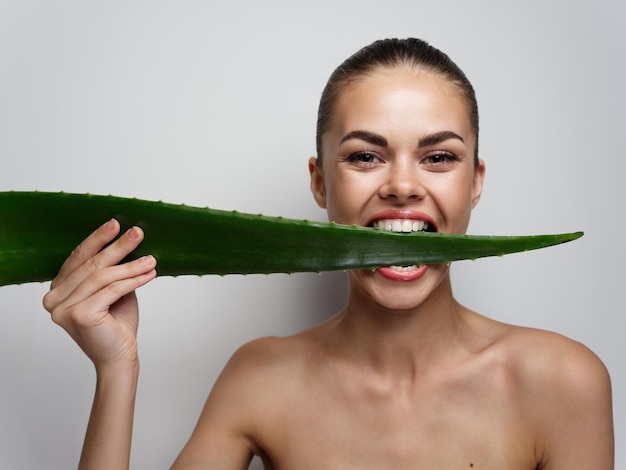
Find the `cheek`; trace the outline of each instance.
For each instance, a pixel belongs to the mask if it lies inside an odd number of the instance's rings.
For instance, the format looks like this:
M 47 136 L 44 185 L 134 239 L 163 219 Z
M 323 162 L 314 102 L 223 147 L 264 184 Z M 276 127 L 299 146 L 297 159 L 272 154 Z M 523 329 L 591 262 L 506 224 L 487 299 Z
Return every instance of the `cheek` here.
M 366 188 L 362 180 L 356 179 L 352 179 L 345 175 L 335 175 L 335 178 L 328 178 L 326 182 L 326 198 L 327 212 L 329 220 L 339 223 L 359 223 L 359 218 L 360 210 L 363 204 L 368 198 L 365 194 Z
M 328 220 L 339 223 L 352 223 L 350 216 L 355 210 L 351 203 L 352 199 L 341 190 L 335 191 L 334 188 L 327 191 L 327 208 Z
M 449 227 L 456 232 L 464 232 L 468 227 L 472 206 L 472 194 L 473 186 L 468 178 L 455 178 L 448 181 L 440 180 L 431 186 L 431 194 L 435 195 L 437 205 L 447 223 L 452 225 Z

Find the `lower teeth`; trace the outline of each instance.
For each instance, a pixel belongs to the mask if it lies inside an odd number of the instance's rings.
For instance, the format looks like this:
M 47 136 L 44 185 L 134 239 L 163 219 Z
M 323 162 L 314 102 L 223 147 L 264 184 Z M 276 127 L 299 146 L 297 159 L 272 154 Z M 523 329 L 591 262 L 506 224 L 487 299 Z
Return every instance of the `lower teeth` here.
M 416 265 L 409 265 L 407 266 L 391 266 L 391 269 L 398 272 L 407 272 L 412 271 L 418 268 L 418 266 Z

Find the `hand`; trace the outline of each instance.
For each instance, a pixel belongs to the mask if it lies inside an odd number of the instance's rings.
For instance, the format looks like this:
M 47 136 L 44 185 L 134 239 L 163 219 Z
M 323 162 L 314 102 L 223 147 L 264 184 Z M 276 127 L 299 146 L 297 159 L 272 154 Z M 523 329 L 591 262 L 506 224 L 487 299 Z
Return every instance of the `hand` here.
M 137 355 L 136 336 L 138 324 L 138 308 L 135 290 L 155 278 L 156 261 L 151 255 L 123 264 L 118 264 L 142 242 L 144 235 L 140 228 L 133 227 L 104 249 L 120 233 L 120 224 L 113 219 L 100 227 L 81 243 L 70 255 L 51 284 L 51 289 L 43 299 L 44 308 L 51 313 L 53 321 L 65 329 L 97 367 L 111 365 L 137 365 Z

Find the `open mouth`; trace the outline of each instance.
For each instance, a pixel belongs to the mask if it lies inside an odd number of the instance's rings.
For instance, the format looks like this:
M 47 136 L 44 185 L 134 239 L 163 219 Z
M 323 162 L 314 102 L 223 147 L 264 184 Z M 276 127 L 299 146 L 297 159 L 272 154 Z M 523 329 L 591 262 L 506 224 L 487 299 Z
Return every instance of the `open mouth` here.
M 427 221 L 419 219 L 387 218 L 385 219 L 378 219 L 371 222 L 369 226 L 377 229 L 400 233 L 427 232 L 437 232 L 435 225 Z M 408 276 L 406 280 L 413 277 L 419 271 L 421 267 L 416 265 L 408 265 L 404 266 L 390 266 L 385 269 L 395 272 L 399 276 Z
M 401 233 L 422 232 L 436 232 L 434 225 L 424 220 L 404 219 L 380 219 L 372 222 L 370 226 L 377 229 Z

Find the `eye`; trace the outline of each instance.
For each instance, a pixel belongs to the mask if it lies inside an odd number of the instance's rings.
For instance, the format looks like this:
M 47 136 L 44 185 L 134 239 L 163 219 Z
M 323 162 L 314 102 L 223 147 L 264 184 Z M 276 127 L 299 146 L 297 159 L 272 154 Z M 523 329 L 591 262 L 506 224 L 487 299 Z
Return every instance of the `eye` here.
M 445 151 L 438 151 L 426 155 L 421 161 L 421 163 L 433 169 L 438 170 L 444 170 L 449 168 L 462 159 L 459 156 L 453 153 Z
M 349 155 L 345 158 L 345 161 L 362 167 L 371 167 L 384 162 L 376 153 L 366 151 L 362 151 L 360 152 L 356 152 Z

